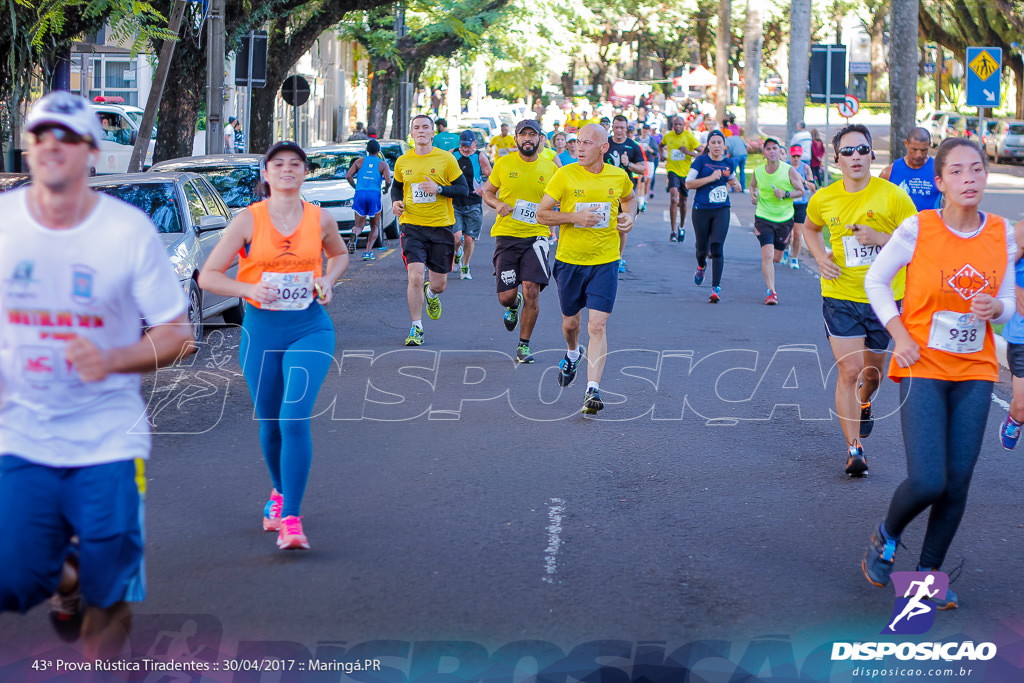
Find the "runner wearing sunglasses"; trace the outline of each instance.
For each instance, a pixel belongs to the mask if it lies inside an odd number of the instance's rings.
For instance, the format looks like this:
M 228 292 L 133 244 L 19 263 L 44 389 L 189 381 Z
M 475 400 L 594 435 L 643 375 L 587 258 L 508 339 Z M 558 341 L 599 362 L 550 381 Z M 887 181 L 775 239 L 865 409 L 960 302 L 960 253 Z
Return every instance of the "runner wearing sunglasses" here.
M 890 335 L 874 314 L 864 288 L 864 277 L 882 247 L 899 224 L 918 211 L 905 191 L 893 184 L 870 175 L 870 161 L 874 158 L 869 130 L 864 125 L 854 124 L 841 129 L 833 139 L 835 159 L 843 175 L 842 183 L 833 183 L 814 194 L 809 201 L 804 229 L 805 245 L 817 262 L 820 274 L 825 328 L 837 364 L 836 409 L 847 445 L 846 474 L 853 476 L 864 475 L 869 470 L 860 440 L 870 435 L 873 427 L 871 400 L 881 381 L 886 349 L 890 342 Z M 892 283 L 895 300 L 902 301 L 906 270 L 900 269 Z M 828 226 L 830 243 L 826 249 L 822 230 Z

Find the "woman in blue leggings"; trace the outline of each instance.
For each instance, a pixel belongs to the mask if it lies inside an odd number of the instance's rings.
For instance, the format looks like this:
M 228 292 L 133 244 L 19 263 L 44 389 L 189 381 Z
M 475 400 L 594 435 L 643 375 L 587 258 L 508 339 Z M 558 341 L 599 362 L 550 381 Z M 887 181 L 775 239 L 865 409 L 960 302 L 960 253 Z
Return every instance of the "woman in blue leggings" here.
M 200 287 L 215 294 L 244 297 L 247 302 L 240 345 L 240 359 L 260 425 L 260 441 L 274 487 L 264 509 L 263 528 L 278 533 L 277 544 L 280 549 L 309 549 L 309 543 L 301 524 L 301 505 L 313 457 L 309 420 L 321 385 L 333 363 L 334 327 L 324 308 L 331 301 L 333 286 L 348 266 L 348 252 L 331 215 L 301 200 L 299 193 L 306 171 L 306 155 L 294 142 L 276 142 L 263 158 L 265 190 L 270 196 L 235 216 L 200 273 Z M 239 262 L 236 280 L 225 274 L 237 253 Z M 323 254 L 328 257 L 326 271 L 323 265 Z

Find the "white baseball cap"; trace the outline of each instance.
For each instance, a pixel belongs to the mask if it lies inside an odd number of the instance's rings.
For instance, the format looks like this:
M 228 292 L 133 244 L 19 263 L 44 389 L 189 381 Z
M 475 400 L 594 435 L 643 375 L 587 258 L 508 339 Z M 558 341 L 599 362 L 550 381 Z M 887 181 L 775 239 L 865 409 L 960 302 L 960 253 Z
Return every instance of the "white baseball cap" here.
M 32 107 L 26 119 L 26 129 L 30 132 L 46 124 L 60 125 L 67 128 L 81 136 L 91 138 L 91 147 L 98 148 L 99 141 L 103 139 L 103 131 L 96 113 L 90 108 L 87 100 L 68 91 L 53 91 L 36 102 Z

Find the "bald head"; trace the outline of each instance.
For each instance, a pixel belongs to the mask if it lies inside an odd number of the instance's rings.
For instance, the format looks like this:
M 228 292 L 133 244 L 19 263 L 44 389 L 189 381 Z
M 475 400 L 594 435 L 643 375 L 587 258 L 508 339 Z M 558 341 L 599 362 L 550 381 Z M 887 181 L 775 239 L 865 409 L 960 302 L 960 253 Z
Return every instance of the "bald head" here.
M 584 166 L 596 166 L 603 163 L 604 154 L 608 148 L 608 132 L 602 125 L 591 123 L 582 127 L 578 134 L 578 151 L 579 163 Z

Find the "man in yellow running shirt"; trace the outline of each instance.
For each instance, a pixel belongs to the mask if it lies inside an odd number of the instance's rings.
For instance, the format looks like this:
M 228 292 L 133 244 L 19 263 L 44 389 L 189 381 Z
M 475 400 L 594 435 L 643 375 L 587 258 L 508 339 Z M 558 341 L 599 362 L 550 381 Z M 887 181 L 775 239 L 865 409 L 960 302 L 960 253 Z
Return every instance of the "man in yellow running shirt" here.
M 562 328 L 567 345 L 566 355 L 559 363 L 558 384 L 563 387 L 569 386 L 575 377 L 583 350 L 579 342 L 582 309 L 588 309 L 589 350 L 587 367 L 588 385 L 581 413 L 595 414 L 604 407 L 598 388 L 608 349 L 606 329 L 616 296 L 620 253 L 619 233 L 628 233 L 633 227 L 637 201 L 631 182 L 623 169 L 603 163 L 608 147 L 608 132 L 600 125 L 588 124 L 579 132 L 579 161 L 558 169 L 548 185 L 538 210 L 538 222 L 560 226 L 558 247 L 553 272 L 556 280 L 563 319 Z
M 504 324 L 510 333 L 520 324 L 520 335 L 516 353 L 516 362 L 529 364 L 535 362 L 528 344 L 539 313 L 539 294 L 549 282 L 549 227 L 537 221 L 537 211 L 547 185 L 558 169 L 553 162 L 539 157 L 538 149 L 544 138 L 539 121 L 528 119 L 519 122 L 516 127 L 517 153 L 505 156 L 497 161 L 483 189 L 483 200 L 498 213 L 490 235 L 495 238 L 494 266 L 499 302 L 505 307 Z
M 682 242 L 685 237 L 685 220 L 688 192 L 685 186 L 685 180 L 700 145 L 698 138 L 687 128 L 683 117 L 678 115 L 673 118 L 671 131 L 664 135 L 659 145 L 660 156 L 663 161 L 667 160 L 668 183 L 667 190 L 670 194 L 670 241 Z
M 402 253 L 407 269 L 407 298 L 412 324 L 409 336 L 405 340 L 405 346 L 420 346 L 423 342 L 422 312 L 425 298 L 428 316 L 436 321 L 441 315 L 441 305 L 438 295 L 446 289 L 447 275 L 453 268 L 455 250 L 454 231 L 455 220 L 452 198 L 468 196 L 469 186 L 458 163 L 452 153 L 433 147 L 433 122 L 429 116 L 421 114 L 413 118 L 411 126 L 415 147 L 400 156 L 396 162 L 391 194 L 394 214 L 400 220 Z M 429 282 L 425 282 L 425 269 L 430 271 Z
M 503 122 L 500 127 L 500 135 L 494 136 L 490 141 L 489 145 L 492 151 L 491 158 L 496 160 L 516 150 L 516 145 L 515 138 L 509 134 L 509 125 Z
M 870 435 L 873 427 L 871 400 L 881 381 L 890 336 L 871 308 L 864 286 L 864 279 L 869 267 L 897 227 L 918 212 L 908 194 L 898 186 L 870 175 L 870 161 L 874 158 L 870 131 L 860 123 L 842 128 L 833 139 L 835 159 L 843 175 L 841 182 L 833 183 L 814 194 L 808 204 L 804 232 L 805 244 L 818 263 L 821 286 L 825 327 L 838 367 L 836 407 L 848 449 L 845 471 L 849 476 L 862 476 L 868 468 L 860 440 Z M 901 270 L 891 284 L 897 302 L 903 298 L 906 270 Z M 828 225 L 830 244 L 826 250 L 822 230 Z

